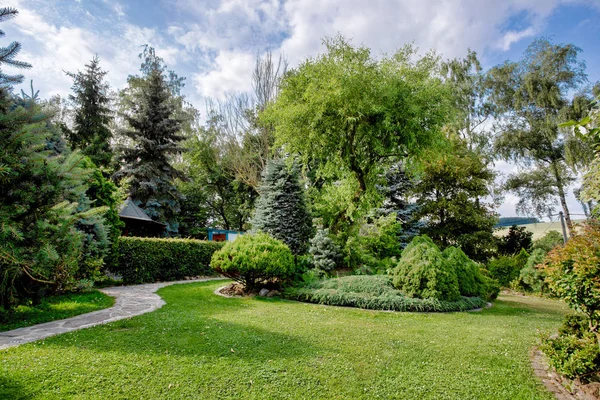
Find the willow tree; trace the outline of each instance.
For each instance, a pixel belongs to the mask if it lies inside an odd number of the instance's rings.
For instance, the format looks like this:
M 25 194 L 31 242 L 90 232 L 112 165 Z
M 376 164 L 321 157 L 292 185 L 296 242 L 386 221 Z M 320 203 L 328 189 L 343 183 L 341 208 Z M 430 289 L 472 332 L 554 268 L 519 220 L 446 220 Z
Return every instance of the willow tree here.
M 509 176 L 505 187 L 521 196 L 516 210 L 523 213 L 534 213 L 540 216 L 552 213 L 556 204 L 560 202 L 570 232 L 574 230 L 566 200 L 568 188 L 577 176 L 573 166 L 585 164 L 591 156 L 589 149 L 565 128 L 561 128 L 560 124 L 569 120 L 581 118 L 587 110 L 588 99 L 581 95 L 572 95 L 586 81 L 585 64 L 578 59 L 580 49 L 570 44 L 556 45 L 545 39 L 538 39 L 529 46 L 520 62 L 507 62 L 491 69 L 488 75 L 488 83 L 491 90 L 491 99 L 497 108 L 495 148 L 500 158 L 517 163 L 522 169 L 519 173 Z
M 368 48 L 352 46 L 342 36 L 324 40 L 327 52 L 319 57 L 310 59 L 287 73 L 281 84 L 279 96 L 263 113 L 261 117 L 274 125 L 276 145 L 284 147 L 284 151 L 297 154 L 305 164 L 314 168 L 316 179 L 322 179 L 332 184 L 342 178 L 351 180 L 350 185 L 355 187 L 351 203 L 355 205 L 370 194 L 376 194 L 376 186 L 384 169 L 393 163 L 416 154 L 422 149 L 432 145 L 440 138 L 441 126 L 446 122 L 451 105 L 448 88 L 439 77 L 439 59 L 432 53 L 418 59 L 414 48 L 407 46 L 392 56 L 375 59 Z

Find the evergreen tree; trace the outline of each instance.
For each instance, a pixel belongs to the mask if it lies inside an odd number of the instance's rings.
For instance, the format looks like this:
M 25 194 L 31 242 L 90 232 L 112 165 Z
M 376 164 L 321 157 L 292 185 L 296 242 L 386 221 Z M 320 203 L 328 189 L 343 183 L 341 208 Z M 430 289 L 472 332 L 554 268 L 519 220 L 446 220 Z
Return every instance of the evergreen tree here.
M 477 154 L 470 150 L 461 142 L 449 143 L 445 154 L 426 154 L 423 160 L 423 170 L 415 192 L 420 206 L 417 216 L 428 224 L 421 230 L 442 248 L 453 246 L 460 247 L 472 260 L 485 261 L 496 251 L 496 239 L 493 235 L 493 229 L 497 222 L 497 217 L 493 210 L 493 205 L 486 204 L 480 200 L 490 194 L 489 187 L 494 178 L 494 173 Z
M 31 64 L 16 60 L 15 59 L 21 49 L 21 43 L 14 41 L 6 47 L 0 47 L 0 66 L 6 65 L 18 68 L 26 69 L 31 68 Z M 17 84 L 23 82 L 23 75 L 7 75 L 0 70 L 0 86 L 9 86 L 13 84 Z M 19 13 L 16 9 L 9 7 L 2 7 L 0 10 L 0 23 L 14 17 Z M 4 31 L 0 30 L 0 37 L 6 35 Z
M 318 229 L 316 234 L 310 241 L 309 253 L 312 255 L 314 267 L 327 272 L 334 270 L 341 260 L 341 251 L 340 249 L 329 235 L 329 229 Z
M 259 190 L 260 196 L 256 203 L 256 211 L 251 223 L 253 231 L 262 231 L 268 233 L 287 244 L 295 255 L 304 254 L 307 249 L 307 243 L 312 233 L 311 218 L 305 200 L 303 189 L 299 181 L 299 173 L 295 164 L 290 171 L 283 160 L 273 160 L 268 163 L 263 174 L 262 184 Z
M 69 73 L 66 74 L 73 79 L 72 89 L 74 93 L 68 97 L 76 105 L 73 129 L 67 131 L 68 140 L 73 149 L 81 149 L 82 153 L 88 156 L 97 167 L 107 167 L 112 159 L 112 150 L 110 146 L 110 141 L 112 134 L 109 125 L 112 119 L 111 112 L 109 107 L 110 101 L 109 92 L 110 88 L 108 83 L 104 82 L 104 78 L 107 72 L 100 69 L 98 56 L 95 56 L 85 67 L 85 72 Z
M 84 157 L 77 153 L 58 153 L 55 149 L 55 138 L 60 131 L 48 122 L 35 100 L 20 98 L 14 99 L 4 89 L 0 90 L 0 307 L 9 308 L 25 298 L 40 298 L 46 290 L 59 291 L 67 290 L 73 286 L 77 277 L 86 277 L 90 269 L 78 275 L 83 253 L 86 257 L 87 266 L 97 271 L 100 267 L 107 250 L 106 230 L 103 225 L 103 215 L 106 209 L 92 207 L 86 193 L 88 189 L 87 180 L 91 171 L 84 168 Z M 86 232 L 77 226 L 87 225 L 90 229 Z
M 121 169 L 114 174 L 116 179 L 129 178 L 129 193 L 134 202 L 143 209 L 156 221 L 167 224 L 167 232 L 175 235 L 178 231 L 177 214 L 180 208 L 181 195 L 174 182 L 178 178 L 184 179 L 183 174 L 172 166 L 172 158 L 182 153 L 181 143 L 185 138 L 180 134 L 182 125 L 180 120 L 174 116 L 175 106 L 171 100 L 173 95 L 168 86 L 163 70 L 159 67 L 149 68 L 141 84 L 138 77 L 130 77 L 130 81 L 135 80 L 138 86 L 126 100 L 130 112 L 121 114 L 128 127 L 121 132 L 131 143 L 121 146 L 119 157 L 122 163 Z
M 403 163 L 397 163 L 388 169 L 385 174 L 385 178 L 386 184 L 377 186 L 378 191 L 384 198 L 383 206 L 378 210 L 379 214 L 388 215 L 395 212 L 397 221 L 401 224 L 402 229 L 399 235 L 400 246 L 403 248 L 416 236 L 420 234 L 420 229 L 425 225 L 418 219 L 417 212 L 420 206 L 415 202 L 411 202 L 409 199 L 410 194 L 414 191 L 416 183 L 407 173 Z

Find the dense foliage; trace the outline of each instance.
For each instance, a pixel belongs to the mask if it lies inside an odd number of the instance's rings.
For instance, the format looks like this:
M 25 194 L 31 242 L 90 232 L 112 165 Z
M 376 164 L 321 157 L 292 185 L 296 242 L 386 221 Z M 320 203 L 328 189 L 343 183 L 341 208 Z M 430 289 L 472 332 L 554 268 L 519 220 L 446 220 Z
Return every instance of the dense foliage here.
M 292 299 L 321 304 L 353 307 L 378 310 L 433 312 L 446 312 L 461 311 L 484 307 L 486 303 L 481 298 L 475 297 L 471 298 L 463 297 L 458 298 L 454 301 L 447 301 L 430 298 L 424 299 L 407 297 L 400 291 L 394 288 L 389 277 L 380 275 L 372 275 L 370 276 L 351 276 L 315 282 L 308 286 L 286 289 L 285 296 Z
M 57 291 L 68 290 L 73 287 L 81 264 L 93 270 L 100 267 L 108 250 L 107 232 L 102 215 L 106 209 L 93 207 L 86 193 L 89 189 L 88 178 L 93 172 L 85 168 L 84 156 L 77 153 L 57 153 L 55 144 L 61 140 L 57 128 L 50 123 L 36 100 L 11 97 L 4 89 L 0 90 L 0 148 L 0 306 L 10 307 L 27 298 L 40 299 L 46 290 Z
M 421 178 L 414 191 L 420 206 L 417 214 L 419 218 L 424 218 L 427 222 L 421 232 L 431 237 L 436 244 L 443 248 L 450 246 L 459 246 L 471 258 L 479 262 L 487 261 L 495 251 L 496 244 L 493 229 L 497 222 L 497 217 L 493 210 L 493 205 L 484 203 L 483 198 L 491 194 L 489 188 L 495 175 L 482 158 L 459 142 L 450 145 L 441 153 L 429 153 L 423 161 L 423 170 Z
M 493 280 L 483 274 L 479 265 L 470 259 L 460 248 L 451 247 L 445 249 L 442 253 L 447 264 L 455 271 L 457 278 L 459 290 L 461 296 L 470 297 L 480 297 L 485 300 L 490 299 L 495 299 L 499 291 L 499 289 Z
M 551 291 L 557 296 L 565 301 L 569 306 L 586 315 L 589 321 L 590 330 L 600 337 L 599 327 L 600 321 L 600 282 L 598 278 L 600 271 L 600 225 L 596 222 L 590 222 L 582 227 L 580 232 L 569 240 L 564 246 L 556 248 L 549 253 L 544 265 L 544 271 L 547 276 L 546 280 Z
M 231 242 L 227 242 L 222 249 L 214 253 L 211 260 L 211 267 L 217 272 L 243 284 L 246 291 L 251 292 L 260 285 L 275 282 L 282 282 L 292 277 L 296 271 L 296 267 L 292 253 L 288 247 L 282 241 L 275 239 L 268 234 L 259 232 L 255 234 L 246 234 Z
M 308 242 L 313 233 L 310 215 L 307 206 L 303 189 L 300 183 L 298 170 L 295 164 L 290 170 L 284 160 L 271 160 L 267 165 L 259 191 L 260 195 L 256 203 L 255 214 L 251 221 L 253 232 L 263 231 L 282 241 L 290 248 L 293 254 L 298 255 L 306 253 Z
M 433 299 L 449 301 L 457 301 L 460 296 L 457 274 L 452 265 L 447 262 L 440 250 L 431 239 L 426 236 L 416 236 L 404 250 L 397 266 L 393 271 L 393 285 L 407 296 L 425 299 Z
M 112 267 L 111 271 L 123 277 L 124 283 L 138 283 L 179 280 L 190 277 L 211 275 L 215 273 L 210 267 L 211 258 L 215 252 L 223 247 L 223 243 L 189 239 L 122 237 L 119 241 L 119 261 L 117 267 Z
M 593 333 L 589 331 L 588 321 L 584 317 L 577 315 L 572 315 L 567 317 L 559 331 L 559 335 L 555 337 L 547 337 L 543 339 L 542 349 L 549 360 L 551 365 L 561 374 L 572 379 L 579 378 L 585 383 L 596 379 L 600 370 L 600 350 L 597 339 Z

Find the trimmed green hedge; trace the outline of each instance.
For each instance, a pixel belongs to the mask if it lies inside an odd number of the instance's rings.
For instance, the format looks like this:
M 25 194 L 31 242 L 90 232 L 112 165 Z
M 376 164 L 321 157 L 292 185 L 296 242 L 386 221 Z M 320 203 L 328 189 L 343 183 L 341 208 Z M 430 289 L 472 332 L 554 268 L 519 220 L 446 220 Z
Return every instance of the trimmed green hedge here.
M 145 283 L 150 282 L 179 280 L 189 276 L 199 276 L 214 275 L 214 271 L 210 267 L 210 261 L 214 252 L 222 248 L 223 243 L 190 239 L 174 239 L 127 237 L 120 237 L 119 242 L 119 260 L 118 267 L 112 267 L 112 272 L 121 275 L 125 283 Z
M 355 307 L 365 309 L 422 312 L 450 312 L 470 310 L 485 307 L 487 302 L 478 297 L 460 297 L 455 301 L 446 301 L 435 299 L 423 299 L 407 297 L 393 287 L 389 278 L 385 276 L 350 276 L 325 280 L 311 284 L 306 287 L 289 288 L 284 291 L 285 298 L 306 302 L 329 305 Z

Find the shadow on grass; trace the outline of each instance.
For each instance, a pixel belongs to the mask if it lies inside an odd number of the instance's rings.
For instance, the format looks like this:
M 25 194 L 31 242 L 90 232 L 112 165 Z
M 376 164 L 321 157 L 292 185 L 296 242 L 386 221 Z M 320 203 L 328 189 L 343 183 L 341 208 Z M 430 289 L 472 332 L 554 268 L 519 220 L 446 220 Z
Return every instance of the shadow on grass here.
M 24 386 L 9 379 L 0 376 L 0 399 L 22 400 L 31 399 L 32 395 Z
M 93 351 L 129 353 L 156 355 L 166 354 L 189 357 L 232 357 L 262 361 L 283 358 L 296 358 L 314 355 L 318 350 L 314 345 L 295 336 L 270 330 L 268 326 L 257 326 L 252 323 L 252 310 L 256 307 L 262 307 L 264 303 L 249 299 L 224 298 L 214 295 L 213 291 L 223 283 L 210 282 L 163 288 L 159 293 L 167 303 L 163 308 L 151 313 L 101 326 L 51 338 L 46 340 L 47 344 L 80 348 Z M 248 324 L 233 322 L 238 320 L 250 322 Z

